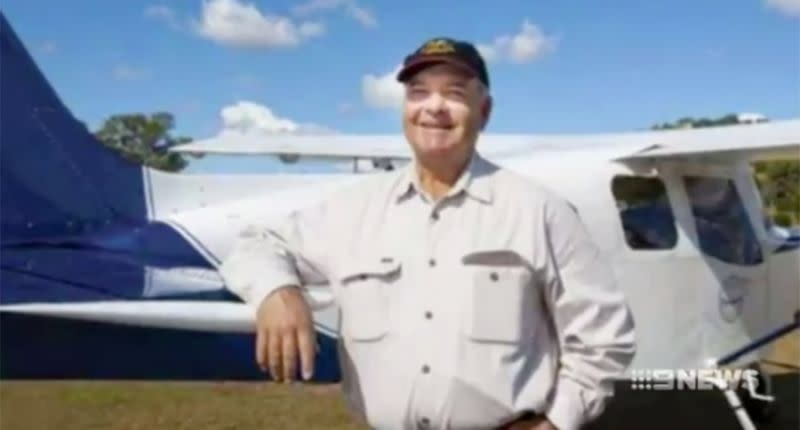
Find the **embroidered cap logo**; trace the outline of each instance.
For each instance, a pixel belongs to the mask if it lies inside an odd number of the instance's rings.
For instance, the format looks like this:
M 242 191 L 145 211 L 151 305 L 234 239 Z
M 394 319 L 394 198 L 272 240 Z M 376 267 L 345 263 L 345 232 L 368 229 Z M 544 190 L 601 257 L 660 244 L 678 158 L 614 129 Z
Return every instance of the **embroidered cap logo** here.
M 421 50 L 421 53 L 426 55 L 443 54 L 455 53 L 455 47 L 448 40 L 436 39 L 438 40 L 433 40 L 425 44 Z

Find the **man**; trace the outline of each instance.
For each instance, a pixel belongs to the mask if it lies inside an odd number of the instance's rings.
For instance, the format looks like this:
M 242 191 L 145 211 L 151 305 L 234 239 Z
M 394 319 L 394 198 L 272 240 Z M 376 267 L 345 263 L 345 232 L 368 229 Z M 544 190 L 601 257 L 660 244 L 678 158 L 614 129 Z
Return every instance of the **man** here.
M 374 429 L 446 428 L 451 429 L 577 429 L 600 414 L 612 393 L 612 378 L 620 375 L 635 355 L 633 320 L 606 264 L 570 205 L 538 184 L 486 161 L 476 151 L 477 138 L 489 119 L 492 106 L 485 63 L 473 45 L 445 38 L 431 40 L 407 57 L 398 78 L 406 87 L 402 126 L 415 158 L 405 169 L 371 177 L 312 208 L 294 213 L 282 228 L 250 230 L 220 269 L 230 289 L 249 303 L 257 304 L 257 362 L 277 379 L 292 379 L 299 364 L 306 379 L 312 371 L 315 339 L 310 311 L 299 291 L 307 283 L 329 282 L 341 311 L 340 352 L 344 388 L 350 407 Z

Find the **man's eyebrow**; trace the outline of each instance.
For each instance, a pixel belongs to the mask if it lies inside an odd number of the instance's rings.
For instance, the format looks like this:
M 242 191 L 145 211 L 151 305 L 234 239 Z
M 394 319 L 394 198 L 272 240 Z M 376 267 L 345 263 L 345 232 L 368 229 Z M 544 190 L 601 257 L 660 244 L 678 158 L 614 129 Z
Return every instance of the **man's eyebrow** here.
M 449 85 L 447 86 L 454 86 L 461 87 L 465 88 L 469 86 L 469 80 L 465 79 L 457 79 L 447 84 Z

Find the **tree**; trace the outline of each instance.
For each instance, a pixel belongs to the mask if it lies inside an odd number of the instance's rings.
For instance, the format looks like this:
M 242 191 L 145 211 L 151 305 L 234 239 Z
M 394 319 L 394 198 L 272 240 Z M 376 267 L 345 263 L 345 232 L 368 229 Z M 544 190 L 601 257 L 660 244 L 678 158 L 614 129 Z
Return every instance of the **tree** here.
M 753 164 L 755 180 L 764 201 L 765 211 L 777 225 L 787 225 L 800 224 L 800 161 L 796 160 L 759 161 Z M 653 130 L 662 130 L 682 128 L 699 128 L 740 124 L 739 117 L 734 114 L 729 114 L 716 119 L 684 117 L 673 123 L 665 123 L 652 126 Z
M 166 112 L 158 112 L 148 116 L 144 114 L 126 114 L 114 115 L 107 119 L 95 134 L 101 143 L 117 151 L 128 160 L 160 170 L 175 172 L 182 170 L 189 163 L 180 154 L 168 152 L 168 148 L 189 142 L 193 139 L 186 137 L 175 137 L 171 133 L 175 123 L 173 115 Z
M 766 162 L 754 162 L 755 178 L 764 200 L 767 212 L 773 219 L 776 224 L 785 225 L 800 224 L 800 162 L 793 160 L 777 160 Z

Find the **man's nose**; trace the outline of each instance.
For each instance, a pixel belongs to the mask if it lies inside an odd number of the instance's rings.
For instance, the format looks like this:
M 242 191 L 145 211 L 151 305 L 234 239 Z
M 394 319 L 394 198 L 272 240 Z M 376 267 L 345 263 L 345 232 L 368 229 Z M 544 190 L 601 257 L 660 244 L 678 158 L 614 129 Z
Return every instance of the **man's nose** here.
M 425 108 L 428 112 L 436 114 L 443 112 L 445 108 L 445 99 L 440 93 L 436 92 L 432 92 L 430 96 L 426 99 Z

